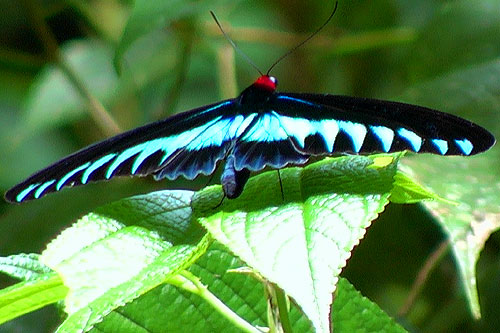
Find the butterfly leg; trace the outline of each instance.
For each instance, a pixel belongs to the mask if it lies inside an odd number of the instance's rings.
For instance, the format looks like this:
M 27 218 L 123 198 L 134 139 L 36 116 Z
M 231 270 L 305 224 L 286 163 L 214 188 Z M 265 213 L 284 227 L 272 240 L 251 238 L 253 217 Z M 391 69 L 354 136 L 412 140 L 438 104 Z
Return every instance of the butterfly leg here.
M 220 207 L 224 201 L 224 200 L 226 197 L 225 193 L 224 193 L 221 200 L 220 201 L 215 207 L 213 207 L 214 210 Z
M 282 199 L 284 202 L 284 196 L 283 185 L 280 173 L 280 171 L 278 168 L 277 170 L 279 183 L 281 192 Z
M 242 192 L 246 183 L 248 180 L 251 172 L 247 169 L 243 169 L 239 171 L 235 169 L 234 162 L 234 155 L 229 155 L 226 160 L 223 171 L 221 175 L 221 183 L 225 196 L 230 199 L 234 199 L 238 197 Z

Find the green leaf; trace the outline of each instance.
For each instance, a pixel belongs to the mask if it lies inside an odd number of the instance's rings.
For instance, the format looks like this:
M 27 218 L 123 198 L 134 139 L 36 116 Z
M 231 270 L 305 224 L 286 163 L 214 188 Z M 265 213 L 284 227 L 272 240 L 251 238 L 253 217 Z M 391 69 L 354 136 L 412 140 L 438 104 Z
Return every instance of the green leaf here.
M 237 328 L 210 305 L 201 298 L 169 284 L 164 284 L 139 297 L 133 301 L 122 306 L 103 318 L 102 322 L 97 323 L 95 327 L 91 332 L 113 331 L 128 332 L 180 332 L 189 330 L 195 332 L 242 332 Z M 219 244 L 213 244 L 208 248 L 207 252 L 190 267 L 189 271 L 199 276 L 208 289 L 234 311 L 253 325 L 266 326 L 266 303 L 260 282 L 254 279 L 250 275 L 233 273 L 229 270 L 241 267 L 244 263 Z
M 56 273 L 47 273 L 38 276 L 36 279 L 22 282 L 7 288 L 0 290 L 0 324 L 12 319 L 20 316 L 61 300 L 66 296 L 68 289 L 62 282 L 61 278 Z
M 377 305 L 361 295 L 346 279 L 340 278 L 338 282 L 332 309 L 333 328 L 335 332 L 383 332 L 387 333 L 394 332 L 406 332 L 406 330 L 399 325 L 383 311 Z
M 70 152 L 67 143 L 59 137 L 53 134 L 48 138 L 39 136 L 34 140 L 24 140 L 27 136 L 31 134 L 29 130 L 15 118 L 6 109 L 0 109 L 0 122 L 1 126 L 0 133 L 0 149 L 2 158 L 0 160 L 0 185 L 4 190 L 33 172 L 34 167 L 47 165 L 61 156 L 61 152 Z M 58 145 L 54 145 L 54 141 L 58 141 Z M 45 153 L 40 154 L 41 150 Z
M 498 145 L 483 155 L 464 158 L 425 156 L 406 160 L 405 165 L 409 166 L 416 179 L 444 198 L 458 203 L 457 207 L 441 202 L 425 202 L 425 206 L 429 208 L 450 238 L 453 252 L 457 260 L 458 268 L 472 314 L 476 318 L 481 317 L 476 285 L 475 268 L 479 254 L 490 234 L 499 228 L 498 187 L 498 176 L 494 176 L 498 168 Z M 500 98 L 495 92 L 500 89 L 500 58 L 492 61 L 469 66 L 465 69 L 456 71 L 412 87 L 403 95 L 405 100 L 456 113 L 485 125 L 487 129 L 494 132 L 499 130 Z M 488 3 L 483 1 L 482 6 Z
M 400 99 L 411 103 L 423 105 L 462 116 L 487 126 L 490 131 L 499 130 L 498 121 L 500 118 L 500 96 L 494 92 L 500 90 L 500 57 L 493 61 L 469 67 L 462 70 L 458 70 L 414 86 L 405 92 Z M 439 90 L 439 94 L 434 93 Z
M 24 281 L 31 280 L 36 280 L 41 276 L 52 272 L 48 267 L 42 264 L 39 260 L 39 255 L 33 253 L 31 254 L 19 254 L 6 257 L 0 257 L 0 271 L 13 277 Z
M 411 74 L 417 79 L 438 76 L 462 68 L 468 68 L 472 66 L 494 60 L 500 52 L 500 3 L 495 0 L 477 0 L 473 2 L 464 0 L 445 3 L 432 20 L 428 21 L 426 26 L 422 30 L 411 55 L 413 59 L 409 60 Z M 442 94 L 433 94 L 437 96 Z
M 228 0 L 194 1 L 179 0 L 161 1 L 136 0 L 132 12 L 123 33 L 115 54 L 114 62 L 117 69 L 120 69 L 124 54 L 131 44 L 141 37 L 157 30 L 164 30 L 174 21 L 197 15 L 202 13 L 208 16 L 210 10 L 216 10 L 216 8 L 229 2 Z M 234 0 L 230 2 L 234 4 Z
M 436 194 L 414 181 L 411 177 L 402 172 L 398 170 L 394 178 L 394 187 L 391 193 L 390 201 L 395 203 L 402 204 L 412 204 L 417 203 L 423 200 L 440 200 L 451 204 L 453 203 L 440 197 Z
M 184 331 L 188 328 L 195 332 L 241 332 L 204 301 L 170 285 L 166 284 L 158 287 L 116 310 L 103 318 L 90 332 L 116 331 L 125 332 L 175 332 Z M 246 274 L 238 271 L 244 264 L 227 249 L 216 242 L 207 251 L 189 270 L 198 276 L 211 292 L 242 317 L 256 327 L 266 327 L 266 304 L 262 284 L 253 274 Z M 340 278 L 332 307 L 332 322 L 335 332 L 351 332 L 355 331 L 374 332 L 406 332 L 376 305 L 361 295 L 347 280 Z M 314 332 L 310 323 L 301 311 L 291 302 L 290 317 L 294 332 Z M 151 316 L 151 313 L 162 313 L 157 316 Z
M 443 158 L 432 156 L 419 156 L 418 158 L 406 160 L 404 164 L 411 168 L 418 179 L 424 183 L 436 193 L 441 193 L 446 198 L 458 202 L 459 206 L 451 206 L 439 201 L 424 202 L 450 239 L 452 250 L 457 262 L 459 272 L 473 316 L 478 319 L 480 315 L 475 269 L 479 255 L 486 241 L 492 233 L 500 228 L 500 195 L 497 189 L 500 188 L 500 182 L 497 175 L 491 172 L 497 168 L 496 156 L 490 152 L 480 156 L 465 158 Z
M 25 101 L 25 118 L 22 125 L 27 127 L 26 132 L 31 133 L 71 122 L 82 117 L 87 108 L 86 103 L 61 70 L 54 65 L 49 65 L 44 68 L 35 80 Z M 100 42 L 89 40 L 79 40 L 66 43 L 62 48 L 63 57 L 68 64 L 92 94 L 104 104 L 108 104 L 115 98 L 118 79 L 111 62 L 112 52 L 109 46 Z
M 318 332 L 328 332 L 331 297 L 340 273 L 355 246 L 364 235 L 367 228 L 387 204 L 400 154 L 384 155 L 349 156 L 332 159 L 326 159 L 303 168 L 288 168 L 280 171 L 284 195 L 284 203 L 280 193 L 280 186 L 276 172 L 267 172 L 251 179 L 240 197 L 232 201 L 225 200 L 216 213 L 212 210 L 217 204 L 217 194 L 209 188 L 194 198 L 193 206 L 201 222 L 214 237 L 267 279 L 277 284 L 299 304 Z M 374 163 L 378 158 L 391 156 L 391 162 L 382 167 Z
M 58 272 L 70 290 L 65 302 L 65 310 L 69 315 L 58 331 L 88 330 L 113 310 L 154 288 L 187 267 L 195 260 L 204 253 L 207 243 L 200 228 L 191 223 L 190 204 L 192 192 L 186 191 L 163 191 L 130 198 L 101 208 L 85 216 L 55 239 L 42 254 L 41 260 L 48 266 Z M 155 224 L 163 222 L 162 229 L 156 230 Z

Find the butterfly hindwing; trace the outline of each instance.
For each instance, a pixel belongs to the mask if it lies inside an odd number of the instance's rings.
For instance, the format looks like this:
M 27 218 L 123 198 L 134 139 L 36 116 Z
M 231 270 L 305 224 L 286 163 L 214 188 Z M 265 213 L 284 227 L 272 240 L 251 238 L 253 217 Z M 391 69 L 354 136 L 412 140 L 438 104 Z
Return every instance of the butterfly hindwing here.
M 234 99 L 222 102 L 176 115 L 164 120 L 143 126 L 90 146 L 75 153 L 36 173 L 7 192 L 5 198 L 11 202 L 19 202 L 39 198 L 51 192 L 60 191 L 63 187 L 82 185 L 90 182 L 110 179 L 116 176 L 130 175 L 139 176 L 155 174 L 157 178 L 167 177 L 173 179 L 180 175 L 191 179 L 200 173 L 209 174 L 213 172 L 217 161 L 225 157 L 225 152 L 244 121 L 244 117 L 234 117 Z
M 284 131 L 280 123 L 279 115 L 273 112 L 261 112 L 260 114 L 256 114 L 251 123 L 237 140 L 234 148 L 232 152 L 234 156 L 234 165 L 237 170 L 248 169 L 252 171 L 257 171 L 262 169 L 267 166 L 274 168 L 281 168 L 290 163 L 297 164 L 302 164 L 307 161 L 308 155 L 297 150 L 292 138 Z

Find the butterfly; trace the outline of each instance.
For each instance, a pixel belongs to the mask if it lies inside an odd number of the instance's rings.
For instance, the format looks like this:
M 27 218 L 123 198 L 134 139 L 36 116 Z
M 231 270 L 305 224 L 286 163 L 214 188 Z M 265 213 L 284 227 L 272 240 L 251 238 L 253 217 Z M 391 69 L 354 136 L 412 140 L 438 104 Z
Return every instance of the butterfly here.
M 7 201 L 17 203 L 40 198 L 49 193 L 58 191 L 65 187 L 84 185 L 91 182 L 110 179 L 117 176 L 142 176 L 153 175 L 156 180 L 166 178 L 173 180 L 180 176 L 193 180 L 198 174 L 211 175 L 221 160 L 224 164 L 221 179 L 222 188 L 227 198 L 237 198 L 242 192 L 251 172 L 259 171 L 266 167 L 279 169 L 291 164 L 302 165 L 313 156 L 346 153 L 355 154 L 409 150 L 415 153 L 431 153 L 441 155 L 458 155 L 467 156 L 484 152 L 494 145 L 495 137 L 483 128 L 469 121 L 456 116 L 416 105 L 365 98 L 323 94 L 291 93 L 276 92 L 277 80 L 270 75 L 262 75 L 237 97 L 175 115 L 169 118 L 131 130 L 83 149 L 34 174 L 4 194 Z
M 153 175 L 156 180 L 167 178 L 172 180 L 182 176 L 188 179 L 193 179 L 200 174 L 207 175 L 214 173 L 219 162 L 223 162 L 221 184 L 225 196 L 230 199 L 237 198 L 242 192 L 251 172 L 259 171 L 267 167 L 279 169 L 289 165 L 303 165 L 313 156 L 347 153 L 355 154 L 409 150 L 416 153 L 432 153 L 442 155 L 473 155 L 487 150 L 496 143 L 494 136 L 483 128 L 467 120 L 428 108 L 407 104 L 373 99 L 323 94 L 291 93 L 276 92 L 277 80 L 268 73 L 281 60 L 317 34 L 332 18 L 337 8 L 335 1 L 335 7 L 327 20 L 311 35 L 273 63 L 265 75 L 261 73 L 260 77 L 237 97 L 175 115 L 169 118 L 137 128 L 92 145 L 68 156 L 31 176 L 6 192 L 5 199 L 10 202 L 17 203 L 40 198 L 51 192 L 56 192 L 65 187 L 84 185 L 91 182 L 110 179 L 117 176 L 142 176 Z M 239 53 L 238 48 L 223 30 L 212 11 L 212 16 L 224 35 Z

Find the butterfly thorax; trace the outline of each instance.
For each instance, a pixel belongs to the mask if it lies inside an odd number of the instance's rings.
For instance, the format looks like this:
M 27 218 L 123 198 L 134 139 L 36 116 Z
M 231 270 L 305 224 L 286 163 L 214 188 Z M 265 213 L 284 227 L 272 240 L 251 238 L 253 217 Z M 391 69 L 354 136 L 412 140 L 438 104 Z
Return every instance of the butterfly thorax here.
M 250 86 L 243 91 L 237 99 L 239 104 L 243 106 L 250 105 L 254 108 L 264 104 L 273 96 L 276 90 L 277 82 L 276 78 L 266 75 L 262 75 Z

